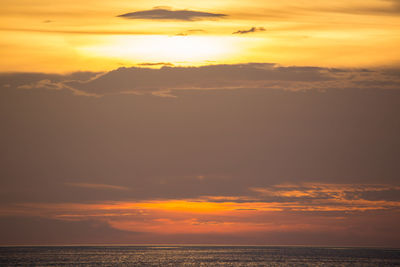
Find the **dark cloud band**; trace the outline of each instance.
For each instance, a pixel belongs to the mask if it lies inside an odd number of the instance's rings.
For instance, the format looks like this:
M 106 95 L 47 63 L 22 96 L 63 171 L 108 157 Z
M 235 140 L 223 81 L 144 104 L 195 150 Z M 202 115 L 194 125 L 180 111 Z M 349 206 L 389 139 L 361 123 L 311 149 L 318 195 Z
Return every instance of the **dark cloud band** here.
M 124 14 L 117 16 L 119 17 L 129 19 L 136 19 L 159 20 L 172 20 L 191 21 L 204 19 L 222 18 L 228 16 L 224 14 L 205 12 L 200 11 L 184 10 L 171 10 L 163 8 L 155 8 L 151 10 L 138 11 Z

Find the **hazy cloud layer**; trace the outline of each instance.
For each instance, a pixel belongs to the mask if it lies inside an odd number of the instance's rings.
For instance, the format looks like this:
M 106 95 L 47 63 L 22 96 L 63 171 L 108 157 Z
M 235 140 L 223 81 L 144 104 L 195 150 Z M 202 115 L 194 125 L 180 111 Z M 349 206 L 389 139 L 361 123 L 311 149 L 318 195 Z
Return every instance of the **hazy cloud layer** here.
M 203 19 L 209 19 L 222 18 L 228 16 L 224 14 L 205 12 L 200 11 L 184 10 L 174 10 L 163 8 L 155 8 L 151 10 L 138 11 L 124 14 L 117 16 L 122 18 L 131 19 L 137 19 L 160 20 L 174 20 L 189 21 L 193 21 Z
M 228 65 L 215 65 L 199 67 L 172 67 L 167 63 L 144 63 L 140 66 L 164 65 L 159 69 L 154 69 L 142 67 L 120 68 L 116 70 L 101 74 L 79 74 L 88 76 L 86 80 L 60 76 L 30 74 L 26 74 L 27 78 L 21 74 L 18 89 L 25 89 L 44 88 L 51 89 L 63 89 L 72 91 L 76 94 L 90 96 L 101 96 L 119 94 L 150 94 L 165 97 L 176 97 L 177 92 L 181 90 L 216 90 L 249 88 L 254 89 L 277 89 L 297 91 L 302 90 L 354 89 L 398 89 L 400 85 L 400 78 L 394 69 L 373 70 L 357 69 L 336 69 L 312 67 L 284 67 L 274 64 L 250 64 Z M 2 75 L 0 79 L 4 80 L 3 84 L 7 85 L 7 79 L 13 79 L 11 75 Z
M 0 147 L 0 194 L 3 231 L 1 242 L 11 241 L 10 232 L 22 239 L 19 227 L 42 229 L 34 220 L 53 225 L 57 238 L 47 236 L 47 240 L 71 240 L 64 236 L 62 229 L 96 227 L 104 230 L 104 240 L 128 241 L 120 235 L 126 232 L 135 240 L 164 242 L 174 240 L 218 241 L 265 244 L 267 239 L 294 245 L 302 236 L 313 237 L 313 244 L 321 244 L 328 238 L 332 238 L 329 244 L 367 244 L 394 244 L 398 241 L 399 191 L 400 123 L 400 91 L 398 70 L 333 69 L 314 67 L 284 67 L 274 64 L 209 65 L 195 68 L 165 67 L 159 69 L 137 68 L 122 68 L 106 73 L 79 73 L 64 75 L 19 73 L 0 75 Z M 101 240 L 94 232 L 88 231 L 94 240 Z M 195 207 L 195 214 L 186 207 Z

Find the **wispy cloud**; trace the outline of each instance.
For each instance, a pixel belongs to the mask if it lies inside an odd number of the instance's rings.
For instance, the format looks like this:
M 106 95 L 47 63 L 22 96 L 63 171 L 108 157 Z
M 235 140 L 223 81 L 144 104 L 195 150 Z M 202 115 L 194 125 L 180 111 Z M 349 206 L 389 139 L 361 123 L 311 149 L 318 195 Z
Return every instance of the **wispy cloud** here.
M 303 183 L 301 184 L 283 184 L 262 188 L 251 188 L 251 190 L 258 193 L 269 201 L 281 203 L 283 207 L 299 211 L 354 211 L 377 210 L 394 209 L 398 210 L 400 207 L 400 197 L 394 198 L 394 195 L 400 195 L 400 186 L 376 184 L 335 184 L 313 183 Z
M 164 7 L 157 7 L 150 10 L 137 11 L 120 15 L 118 17 L 129 19 L 136 19 L 159 20 L 174 20 L 189 21 L 193 21 L 203 19 L 209 19 L 222 18 L 227 16 L 226 14 L 214 13 L 200 11 L 184 10 L 174 10 L 168 9 Z
M 167 62 L 142 62 L 144 63 L 139 63 L 138 66 L 175 66 L 171 63 Z
M 76 187 L 92 189 L 98 189 L 117 190 L 129 190 L 129 188 L 127 187 L 114 185 L 106 184 L 87 183 L 66 183 L 66 185 Z
M 186 36 L 198 33 L 204 33 L 207 31 L 200 29 L 191 29 L 189 30 L 183 31 L 176 34 L 176 36 Z
M 261 32 L 266 31 L 266 29 L 262 27 L 253 27 L 248 30 L 239 30 L 235 32 L 231 33 L 234 34 L 245 34 L 257 32 Z

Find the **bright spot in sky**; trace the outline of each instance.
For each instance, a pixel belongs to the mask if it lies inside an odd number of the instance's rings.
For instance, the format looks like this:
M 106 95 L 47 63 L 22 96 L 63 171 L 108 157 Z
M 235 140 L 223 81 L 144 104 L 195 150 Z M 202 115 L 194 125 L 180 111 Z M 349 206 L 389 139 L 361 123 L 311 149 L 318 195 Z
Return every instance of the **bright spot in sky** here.
M 142 61 L 151 62 L 189 63 L 194 64 L 212 60 L 223 60 L 233 54 L 238 49 L 235 46 L 235 37 L 199 36 L 171 36 L 154 35 L 150 36 L 124 36 L 112 37 L 112 39 L 101 43 L 78 47 L 78 51 L 83 54 L 98 57 L 104 57 L 138 62 Z

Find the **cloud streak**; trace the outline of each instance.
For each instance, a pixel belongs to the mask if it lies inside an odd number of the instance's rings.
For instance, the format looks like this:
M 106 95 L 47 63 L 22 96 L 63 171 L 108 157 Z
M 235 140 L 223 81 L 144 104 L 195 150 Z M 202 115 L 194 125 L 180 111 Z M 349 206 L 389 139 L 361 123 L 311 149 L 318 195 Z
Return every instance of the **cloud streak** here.
M 88 183 L 66 183 L 66 185 L 76 187 L 92 189 L 97 189 L 116 190 L 129 190 L 129 188 L 127 187 L 112 185 L 106 184 Z
M 354 211 L 377 210 L 393 209 L 398 210 L 400 207 L 400 198 L 394 199 L 393 194 L 400 194 L 400 186 L 376 184 L 333 184 L 311 183 L 298 184 L 283 184 L 265 188 L 252 188 L 252 190 L 272 201 L 276 201 L 284 203 L 289 208 L 293 210 L 304 211 Z
M 266 29 L 262 27 L 253 27 L 248 30 L 239 30 L 235 32 L 231 33 L 234 34 L 245 34 L 257 32 L 261 32 L 266 31 Z

